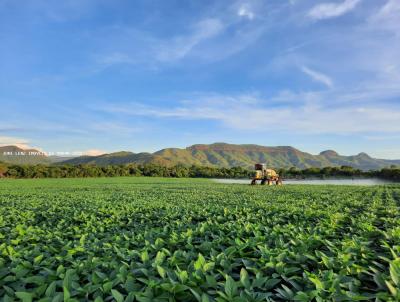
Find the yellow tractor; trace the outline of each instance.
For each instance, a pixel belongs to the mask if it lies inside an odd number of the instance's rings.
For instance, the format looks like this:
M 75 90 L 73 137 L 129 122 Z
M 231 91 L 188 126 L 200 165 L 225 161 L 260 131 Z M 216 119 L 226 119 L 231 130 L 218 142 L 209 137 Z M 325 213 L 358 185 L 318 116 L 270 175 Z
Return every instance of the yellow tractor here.
M 277 185 L 282 185 L 282 178 L 277 174 L 275 170 L 271 169 L 267 169 L 266 164 L 255 164 L 255 174 L 253 178 L 252 177 L 251 185 L 256 185 L 258 180 L 261 180 L 261 185 L 265 185 L 266 184 L 271 185 L 275 183 Z

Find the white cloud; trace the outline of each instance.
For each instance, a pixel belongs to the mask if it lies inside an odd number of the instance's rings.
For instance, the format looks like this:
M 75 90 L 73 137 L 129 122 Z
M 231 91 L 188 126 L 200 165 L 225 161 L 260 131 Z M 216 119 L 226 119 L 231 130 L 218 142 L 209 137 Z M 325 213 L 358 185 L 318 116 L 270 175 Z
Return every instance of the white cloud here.
M 23 138 L 6 136 L 0 136 L 0 146 L 2 146 L 13 145 L 23 149 L 27 149 L 31 148 L 29 145 L 29 140 Z
M 339 3 L 333 2 L 328 2 L 319 4 L 315 6 L 309 11 L 308 16 L 313 19 L 316 20 L 328 19 L 331 18 L 338 17 L 347 13 L 354 9 L 362 0 L 345 0 Z
M 90 149 L 85 151 L 79 152 L 83 155 L 92 156 L 97 156 L 102 155 L 107 153 L 106 151 L 97 149 Z
M 303 72 L 307 75 L 313 80 L 317 82 L 321 83 L 330 88 L 334 87 L 333 86 L 333 82 L 332 79 L 328 76 L 322 73 L 311 69 L 305 66 L 302 66 L 301 68 L 302 72 Z
M 254 12 L 250 9 L 248 5 L 244 5 L 244 4 L 240 6 L 237 12 L 237 14 L 238 16 L 248 18 L 249 20 L 253 20 L 255 16 Z

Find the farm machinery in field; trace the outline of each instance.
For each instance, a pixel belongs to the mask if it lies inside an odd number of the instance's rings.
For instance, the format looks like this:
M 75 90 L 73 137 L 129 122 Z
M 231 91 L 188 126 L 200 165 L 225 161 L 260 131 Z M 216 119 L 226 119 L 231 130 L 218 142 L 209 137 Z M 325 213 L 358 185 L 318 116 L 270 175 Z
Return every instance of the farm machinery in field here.
M 278 175 L 276 171 L 272 169 L 268 169 L 265 164 L 255 164 L 255 173 L 253 179 L 252 177 L 251 185 L 256 185 L 259 180 L 261 181 L 261 185 L 270 185 L 274 184 L 278 185 L 282 185 L 282 178 Z

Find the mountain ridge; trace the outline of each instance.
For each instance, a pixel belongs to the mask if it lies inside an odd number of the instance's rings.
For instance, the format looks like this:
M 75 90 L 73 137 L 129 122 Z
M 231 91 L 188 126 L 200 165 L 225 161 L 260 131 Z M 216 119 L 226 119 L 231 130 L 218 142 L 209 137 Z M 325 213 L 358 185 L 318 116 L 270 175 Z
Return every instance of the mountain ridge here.
M 128 151 L 122 151 L 93 156 L 88 155 L 70 158 L 63 158 L 48 156 L 35 149 L 25 149 L 14 146 L 6 146 L 0 147 L 0 161 L 16 164 L 68 164 L 75 165 L 79 164 L 116 165 L 133 163 L 138 164 L 153 164 L 169 166 L 178 165 L 193 165 L 228 168 L 237 166 L 252 169 L 255 163 L 262 162 L 273 168 L 288 168 L 295 167 L 301 169 L 313 167 L 340 166 L 349 166 L 363 170 L 375 170 L 395 165 L 400 165 L 400 160 L 390 160 L 373 158 L 363 152 L 356 155 L 344 156 L 333 150 L 325 150 L 316 155 L 305 152 L 290 146 L 264 146 L 253 144 L 231 144 L 218 142 L 213 144 L 197 144 L 183 148 L 164 148 L 153 153 L 145 152 L 136 153 Z
M 36 149 L 29 148 L 25 149 L 17 146 L 11 145 L 6 146 L 0 146 L 0 161 L 3 162 L 17 164 L 49 164 L 53 161 L 42 152 Z
M 183 165 L 198 165 L 216 167 L 230 167 L 239 166 L 247 168 L 252 168 L 255 162 L 265 162 L 269 166 L 276 168 L 287 168 L 294 167 L 302 169 L 313 167 L 340 166 L 346 165 L 363 170 L 368 170 L 379 169 L 393 165 L 400 165 L 400 160 L 389 160 L 372 158 L 367 154 L 362 152 L 356 155 L 347 156 L 339 155 L 335 150 L 327 150 L 315 155 L 299 150 L 291 146 L 264 146 L 252 144 L 245 144 L 241 145 L 222 143 L 216 143 L 212 144 L 197 144 L 184 148 L 165 148 L 153 153 L 144 152 L 138 153 L 127 152 L 127 154 L 122 154 L 118 152 L 95 156 L 78 157 L 60 163 L 63 164 L 96 164 L 100 165 L 115 164 L 126 164 L 130 163 L 143 164 L 151 163 L 165 165 L 169 166 L 178 164 Z

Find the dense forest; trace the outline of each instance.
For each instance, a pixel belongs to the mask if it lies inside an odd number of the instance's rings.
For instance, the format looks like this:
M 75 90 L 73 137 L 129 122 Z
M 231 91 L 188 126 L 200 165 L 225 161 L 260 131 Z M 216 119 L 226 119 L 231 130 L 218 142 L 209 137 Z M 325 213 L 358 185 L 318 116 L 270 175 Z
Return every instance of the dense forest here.
M 245 169 L 240 167 L 228 168 L 217 168 L 197 166 L 188 166 L 179 165 L 170 167 L 153 164 L 134 164 L 101 166 L 88 164 L 72 165 L 10 165 L 0 164 L 0 173 L 3 177 L 18 178 L 60 178 L 91 177 L 137 176 L 177 177 L 178 178 L 186 177 L 203 178 L 242 178 L 251 176 L 251 171 Z
M 13 178 L 65 178 L 88 177 L 138 176 L 178 177 L 209 178 L 251 178 L 254 172 L 241 167 L 225 168 L 221 168 L 198 166 L 194 165 L 190 166 L 178 165 L 171 167 L 153 164 L 134 164 L 101 166 L 88 164 L 72 165 L 20 165 L 0 163 L 0 177 Z M 395 166 L 374 171 L 363 171 L 347 166 L 339 167 L 309 168 L 301 170 L 296 168 L 284 169 L 277 169 L 278 173 L 284 178 L 296 179 L 311 178 L 325 178 L 334 177 L 338 178 L 349 177 L 357 178 L 364 177 L 375 177 L 393 180 L 400 181 L 400 168 Z

